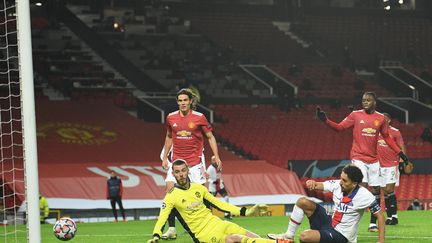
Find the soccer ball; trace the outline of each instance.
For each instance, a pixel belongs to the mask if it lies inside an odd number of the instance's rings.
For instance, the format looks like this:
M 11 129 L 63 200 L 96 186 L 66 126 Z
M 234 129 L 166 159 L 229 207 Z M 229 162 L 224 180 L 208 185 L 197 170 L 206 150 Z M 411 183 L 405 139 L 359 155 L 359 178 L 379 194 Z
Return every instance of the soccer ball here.
M 71 240 L 75 235 L 77 231 L 77 227 L 75 222 L 70 218 L 66 217 L 62 218 L 60 218 L 55 224 L 53 227 L 53 232 L 56 237 L 60 240 L 65 241 Z

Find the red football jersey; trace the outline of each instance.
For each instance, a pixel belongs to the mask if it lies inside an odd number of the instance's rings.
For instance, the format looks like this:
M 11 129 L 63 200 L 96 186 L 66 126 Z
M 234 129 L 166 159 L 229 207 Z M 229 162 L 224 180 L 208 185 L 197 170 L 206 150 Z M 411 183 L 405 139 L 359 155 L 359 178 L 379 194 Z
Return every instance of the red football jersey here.
M 389 126 L 385 119 L 383 114 L 375 111 L 374 113 L 370 114 L 367 113 L 363 110 L 357 110 L 350 113 L 339 125 L 345 129 L 353 126 L 353 142 L 351 152 L 351 160 L 358 160 L 362 161 L 366 163 L 373 163 L 378 161 L 377 154 L 377 145 L 378 137 L 379 133 L 388 134 Z
M 399 162 L 399 155 L 389 147 L 383 138 L 380 133 L 379 137 L 377 150 L 381 168 L 382 167 L 387 167 L 398 166 Z M 399 130 L 391 126 L 390 127 L 389 132 L 389 136 L 394 140 L 399 147 L 403 147 L 404 143 L 402 136 Z
M 212 131 L 212 128 L 205 116 L 201 113 L 196 111 L 192 111 L 186 116 L 181 116 L 180 111 L 176 111 L 169 114 L 166 119 L 167 130 L 171 133 L 173 142 L 172 161 L 179 159 L 185 159 L 190 167 L 201 163 L 201 158 L 203 150 L 204 139 L 203 138 L 204 134 Z

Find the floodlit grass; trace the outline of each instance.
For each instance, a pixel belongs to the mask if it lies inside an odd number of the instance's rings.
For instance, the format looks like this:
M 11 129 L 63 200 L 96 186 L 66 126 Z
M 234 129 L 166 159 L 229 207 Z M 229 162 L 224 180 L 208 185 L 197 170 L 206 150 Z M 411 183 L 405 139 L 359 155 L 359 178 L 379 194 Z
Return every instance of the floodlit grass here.
M 78 231 L 76 237 L 69 242 L 77 243 L 79 242 L 100 243 L 122 243 L 145 242 L 150 239 L 155 220 L 147 221 L 134 221 L 113 223 L 82 223 L 78 224 Z M 403 211 L 399 213 L 399 225 L 386 227 L 386 242 L 432 242 L 432 211 Z M 234 222 L 264 237 L 268 233 L 277 233 L 285 231 L 287 226 L 288 221 L 288 217 L 254 217 L 250 218 L 242 217 L 232 219 Z M 367 232 L 367 228 L 370 215 L 365 214 L 360 225 L 358 243 L 377 242 L 377 233 L 371 233 Z M 52 225 L 42 225 L 42 243 L 55 243 L 62 242 L 55 238 L 52 232 Z M 16 238 L 9 234 L 5 240 L 4 234 L 6 229 L 4 226 L 0 232 L 0 242 L 26 242 L 25 234 L 21 233 Z M 178 237 L 176 241 L 166 241 L 173 243 L 188 243 L 192 242 L 190 236 L 182 229 L 181 225 L 177 222 Z M 305 220 L 298 233 L 310 226 L 306 220 Z M 14 230 L 14 227 L 7 227 L 7 231 Z M 22 230 L 24 228 L 17 228 Z

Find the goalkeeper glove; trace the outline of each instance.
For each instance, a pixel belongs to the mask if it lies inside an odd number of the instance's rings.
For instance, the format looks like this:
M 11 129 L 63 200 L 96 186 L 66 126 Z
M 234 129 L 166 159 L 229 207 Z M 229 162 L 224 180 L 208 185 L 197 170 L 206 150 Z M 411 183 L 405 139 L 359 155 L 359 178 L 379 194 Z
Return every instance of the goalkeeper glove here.
M 245 216 L 255 216 L 261 214 L 265 214 L 268 210 L 268 206 L 265 204 L 256 204 L 250 208 L 246 209 Z
M 323 122 L 325 122 L 327 119 L 326 113 L 323 111 L 321 109 L 318 105 L 316 108 L 316 116 Z
M 407 163 L 403 162 L 400 162 L 399 164 L 399 168 L 400 174 L 411 174 L 414 168 L 412 163 L 408 161 Z
M 158 243 L 160 238 L 158 236 L 154 236 L 153 239 L 148 240 L 147 243 Z

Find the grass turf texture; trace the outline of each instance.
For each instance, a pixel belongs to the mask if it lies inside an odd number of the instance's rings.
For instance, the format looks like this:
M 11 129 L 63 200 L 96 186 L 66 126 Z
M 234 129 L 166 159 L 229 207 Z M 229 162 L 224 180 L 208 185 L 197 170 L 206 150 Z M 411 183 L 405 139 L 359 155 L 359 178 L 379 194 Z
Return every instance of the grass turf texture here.
M 76 237 L 68 242 L 75 243 L 81 242 L 102 243 L 119 243 L 146 242 L 150 237 L 156 220 L 149 220 L 147 221 L 134 221 L 114 223 L 82 223 L 78 224 L 78 231 Z M 432 211 L 403 211 L 399 213 L 399 225 L 386 227 L 386 242 L 432 242 Z M 245 228 L 265 237 L 267 233 L 279 233 L 285 231 L 288 223 L 288 217 L 239 217 L 232 220 Z M 360 225 L 358 239 L 358 243 L 377 242 L 377 233 L 371 233 L 367 232 L 367 228 L 370 216 L 367 212 L 364 216 Z M 52 225 L 42 225 L 42 243 L 57 243 L 62 241 L 55 238 L 52 232 Z M 5 240 L 4 234 L 6 229 L 3 225 L 0 229 L 0 242 L 26 242 L 25 233 L 20 233 L 17 239 L 9 234 Z M 188 243 L 192 242 L 190 236 L 182 229 L 181 225 L 177 221 L 177 227 L 178 237 L 176 241 L 160 241 L 170 243 Z M 309 227 L 307 220 L 301 225 L 296 237 L 296 242 L 298 242 L 298 236 L 301 231 Z M 7 231 L 15 229 L 11 227 L 7 227 Z

